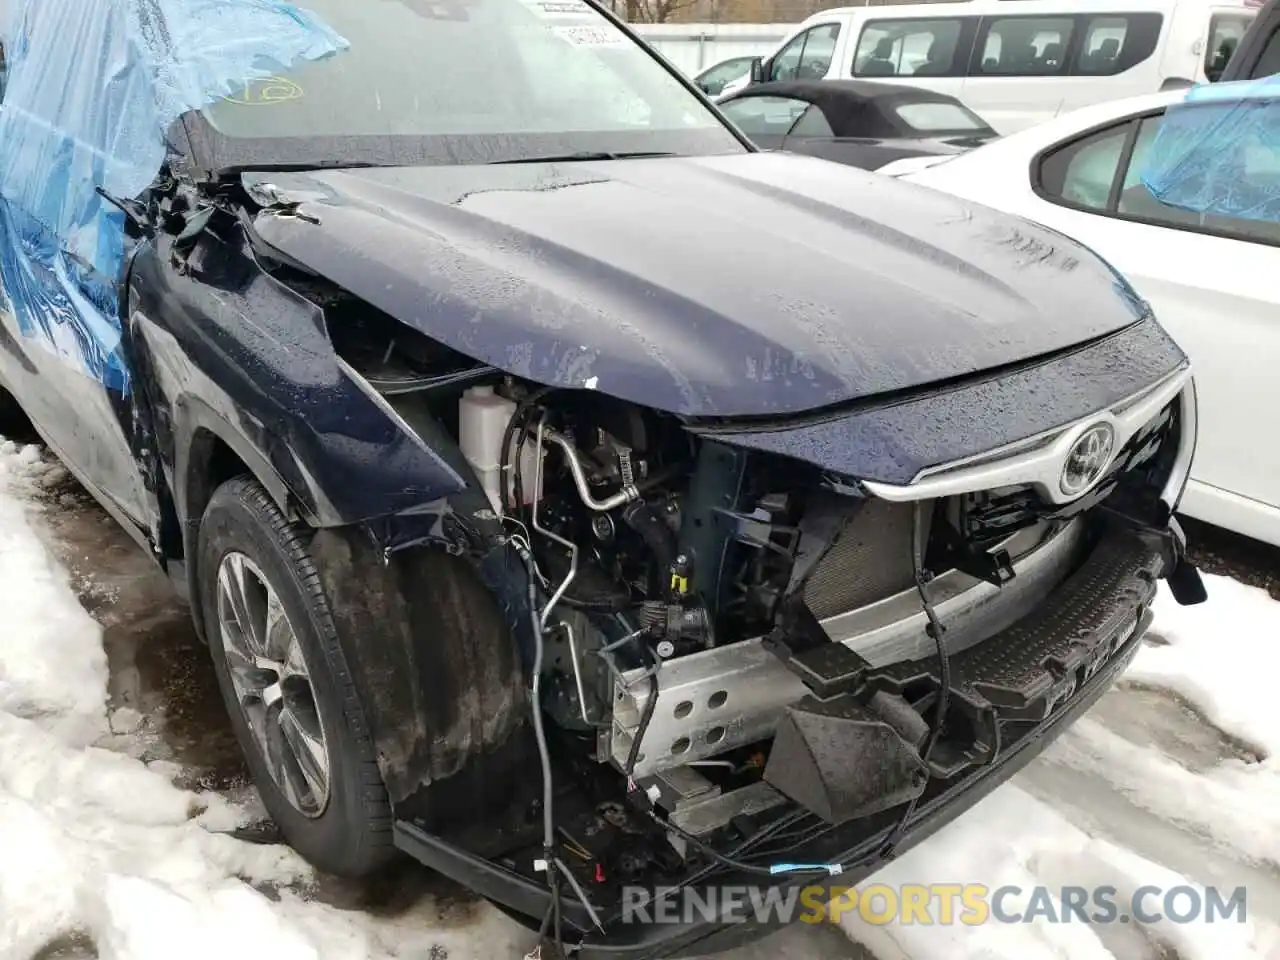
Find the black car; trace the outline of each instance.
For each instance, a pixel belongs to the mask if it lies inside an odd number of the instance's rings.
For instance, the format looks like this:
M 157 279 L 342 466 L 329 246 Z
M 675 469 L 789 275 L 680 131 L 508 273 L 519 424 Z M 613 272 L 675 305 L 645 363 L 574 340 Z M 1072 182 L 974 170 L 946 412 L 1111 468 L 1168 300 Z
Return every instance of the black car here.
M 862 80 L 777 81 L 750 86 L 718 103 L 723 113 L 759 147 L 802 153 L 866 169 L 877 169 L 892 161 L 909 157 L 960 153 L 996 138 L 998 134 L 983 120 L 954 97 L 921 88 Z
M 1184 603 L 1204 598 L 1174 518 L 1196 440 L 1196 403 L 1188 361 L 1126 281 L 1086 248 L 1042 227 L 915 186 L 807 157 L 758 151 L 613 16 L 582 0 L 310 0 L 306 9 L 267 0 L 225 0 L 217 11 L 147 0 L 47 0 L 22 4 L 0 131 L 0 380 L 56 452 L 188 598 L 264 804 L 293 847 L 326 872 L 367 875 L 404 851 L 592 957 L 656 957 L 715 951 L 756 935 L 759 924 L 675 910 L 679 923 L 639 922 L 623 908 L 638 887 L 675 899 L 692 887 L 856 882 L 994 789 L 1097 700 L 1138 650 L 1160 577 Z
M 1236 46 L 1228 41 L 1210 52 L 1213 58 L 1206 71 L 1210 80 L 1228 82 L 1264 78 L 1280 73 L 1280 4 L 1273 0 L 1259 10 Z M 1227 13 L 1216 13 L 1213 20 L 1240 20 Z

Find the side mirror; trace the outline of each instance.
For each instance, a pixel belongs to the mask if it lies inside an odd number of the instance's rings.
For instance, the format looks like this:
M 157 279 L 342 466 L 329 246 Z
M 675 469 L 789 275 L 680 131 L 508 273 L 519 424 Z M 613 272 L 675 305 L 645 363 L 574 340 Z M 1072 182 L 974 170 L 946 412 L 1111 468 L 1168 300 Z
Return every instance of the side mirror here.
M 749 78 L 751 83 L 759 83 L 764 80 L 766 72 L 764 62 L 760 57 L 754 57 L 750 64 L 749 71 Z

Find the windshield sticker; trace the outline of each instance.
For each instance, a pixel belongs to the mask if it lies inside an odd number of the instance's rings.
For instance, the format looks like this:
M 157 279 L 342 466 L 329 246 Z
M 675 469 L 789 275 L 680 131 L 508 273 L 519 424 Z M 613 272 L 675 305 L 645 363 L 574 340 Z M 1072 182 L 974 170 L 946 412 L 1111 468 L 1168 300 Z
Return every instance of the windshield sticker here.
M 547 21 L 574 22 L 586 25 L 598 26 L 600 22 L 599 17 L 584 0 L 521 0 L 522 4 L 540 19 Z
M 598 23 L 598 19 L 585 0 L 525 0 L 526 5 L 543 19 L 575 19 Z
M 285 77 L 273 76 L 257 80 L 249 80 L 240 92 L 222 97 L 225 101 L 242 105 L 269 105 L 303 99 L 306 92 L 295 82 Z
M 617 31 L 606 27 L 581 25 L 555 27 L 554 31 L 559 37 L 576 46 L 589 47 L 620 47 L 626 45 L 625 37 Z

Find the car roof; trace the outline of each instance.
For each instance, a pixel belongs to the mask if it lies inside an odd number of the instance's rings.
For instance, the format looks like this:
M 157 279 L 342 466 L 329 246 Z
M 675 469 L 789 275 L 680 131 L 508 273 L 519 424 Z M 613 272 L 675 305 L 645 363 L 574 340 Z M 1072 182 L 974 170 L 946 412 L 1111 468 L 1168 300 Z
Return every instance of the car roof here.
M 1065 137 L 1117 122 L 1126 117 L 1150 111 L 1157 111 L 1184 100 L 1190 87 L 1150 94 L 1146 94 L 1090 105 L 1060 114 L 1053 118 L 1007 135 L 992 143 L 977 149 L 987 151 L 989 156 L 997 145 L 1000 152 L 1024 150 L 1028 144 L 1035 145 L 1053 143 Z
M 824 115 L 836 136 L 857 136 L 884 139 L 931 139 L 935 136 L 917 131 L 894 110 L 896 106 L 923 102 L 953 104 L 967 110 L 957 98 L 943 93 L 909 85 L 857 80 L 810 80 L 773 82 L 752 86 L 719 101 L 724 106 L 737 101 L 768 96 L 793 98 L 816 106 Z M 981 133 L 981 129 L 974 129 L 973 134 Z
M 1096 118 L 1097 122 L 1104 122 L 1108 119 L 1163 108 L 1186 99 L 1191 87 L 1184 87 L 1155 93 L 1138 95 L 1091 105 L 1061 114 L 1049 123 L 1070 120 L 1074 123 L 1086 122 Z

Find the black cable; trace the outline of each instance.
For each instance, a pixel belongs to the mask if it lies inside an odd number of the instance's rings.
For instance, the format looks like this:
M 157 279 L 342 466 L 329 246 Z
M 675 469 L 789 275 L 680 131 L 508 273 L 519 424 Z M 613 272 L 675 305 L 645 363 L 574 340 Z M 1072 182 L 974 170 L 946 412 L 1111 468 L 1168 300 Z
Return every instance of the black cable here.
M 564 956 L 564 945 L 562 923 L 562 915 L 560 895 L 560 882 L 558 876 L 549 864 L 548 869 L 553 875 L 551 891 L 554 917 L 553 929 L 554 933 L 554 941 L 559 956 Z
M 533 408 L 527 408 L 524 413 L 515 444 L 514 467 L 511 471 L 512 476 L 514 497 L 509 508 L 517 515 L 522 522 L 526 521 L 526 514 L 523 484 L 523 453 L 528 434 L 527 423 L 532 420 Z
M 749 849 L 765 842 L 795 823 L 809 815 L 807 810 L 800 809 L 781 816 L 745 839 L 726 855 L 731 858 L 739 857 Z M 713 872 L 718 866 L 714 863 L 705 867 L 680 884 L 681 888 L 691 886 Z
M 649 815 L 662 829 L 672 831 L 707 856 L 728 867 L 755 875 L 772 876 L 777 875 L 769 868 L 749 863 L 721 853 L 697 837 L 667 821 L 662 820 L 651 808 Z M 828 871 L 815 869 L 809 873 L 824 874 Z
M 539 941 L 543 940 L 547 935 L 551 928 L 553 917 L 555 903 L 554 898 L 545 912 L 538 931 L 538 935 Z
M 641 745 L 655 711 L 658 697 L 657 662 L 652 652 L 641 638 L 636 641 L 649 660 L 648 697 L 640 721 L 628 753 L 625 771 L 629 789 L 634 789 L 633 773 L 638 762 Z
M 944 638 L 946 628 L 941 622 L 928 595 L 927 586 L 929 579 L 923 567 L 921 537 L 922 521 L 925 508 L 923 502 L 916 502 L 913 521 L 912 554 L 914 579 L 928 623 L 927 632 L 935 641 L 939 664 L 940 684 L 935 721 L 921 756 L 926 766 L 941 736 L 949 706 L 951 679 L 949 655 Z M 924 791 L 922 789 L 908 804 L 903 814 L 878 851 L 878 855 L 886 858 L 892 855 L 897 845 L 905 834 Z
M 505 429 L 500 451 L 499 468 L 500 494 L 504 513 L 512 503 L 511 446 L 516 430 L 522 428 L 534 404 L 558 388 L 550 387 L 542 387 L 518 401 L 514 412 Z M 523 430 L 521 443 L 517 453 L 517 466 L 515 481 L 515 504 L 517 511 L 522 509 L 523 491 L 518 468 L 519 464 L 518 455 L 523 448 Z
M 763 867 L 722 854 L 698 838 L 660 818 L 650 809 L 649 814 L 660 826 L 677 834 L 709 857 L 727 867 L 757 876 L 777 876 L 782 873 L 788 876 L 833 875 L 849 871 L 890 856 L 901 839 L 918 805 L 922 791 L 910 801 L 896 825 L 877 849 L 862 860 L 848 864 L 806 865 L 780 871 L 775 868 Z M 935 641 L 939 662 L 941 687 L 938 697 L 935 721 L 921 758 L 926 765 L 942 734 L 948 709 L 951 677 L 949 655 L 944 639 L 946 629 L 937 615 L 926 589 L 929 579 L 923 567 L 921 536 L 924 505 L 917 502 L 914 513 L 912 555 L 916 585 L 928 623 L 927 632 Z

